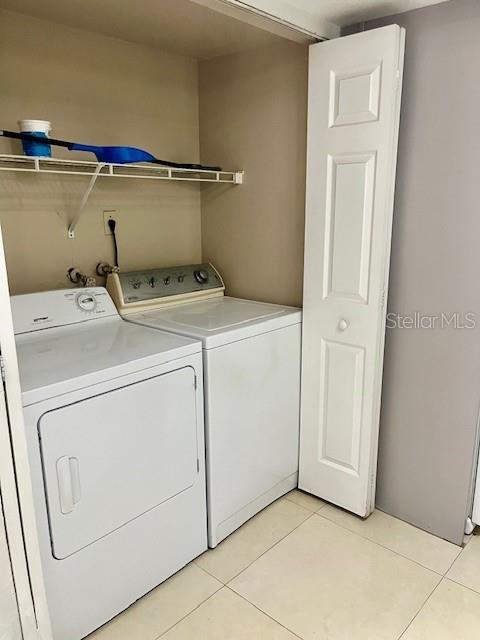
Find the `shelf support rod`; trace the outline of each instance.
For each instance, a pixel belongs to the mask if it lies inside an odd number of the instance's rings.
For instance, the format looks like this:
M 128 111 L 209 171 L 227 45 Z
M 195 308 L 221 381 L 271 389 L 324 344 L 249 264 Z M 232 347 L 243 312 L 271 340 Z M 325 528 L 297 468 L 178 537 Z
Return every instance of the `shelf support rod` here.
M 75 228 L 86 205 L 89 197 L 93 189 L 97 179 L 101 171 L 106 163 L 99 163 L 91 177 L 89 184 L 83 196 L 79 206 L 75 214 L 70 222 L 68 229 L 68 237 L 71 239 L 75 238 Z

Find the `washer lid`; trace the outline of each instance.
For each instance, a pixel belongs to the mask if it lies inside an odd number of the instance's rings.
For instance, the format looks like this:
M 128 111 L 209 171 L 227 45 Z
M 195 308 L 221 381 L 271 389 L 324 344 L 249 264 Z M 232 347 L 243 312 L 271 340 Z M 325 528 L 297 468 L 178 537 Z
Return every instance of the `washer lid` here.
M 184 304 L 168 308 L 130 315 L 126 318 L 132 322 L 143 324 L 147 326 L 174 332 L 203 340 L 204 348 L 211 348 L 301 322 L 301 310 L 297 308 L 258 302 L 228 297 L 223 297 L 206 301 Z
M 132 373 L 201 351 L 200 342 L 186 338 L 133 325 L 116 316 L 73 325 L 48 329 L 16 336 L 17 350 L 24 406 L 74 390 L 95 384 L 116 377 Z

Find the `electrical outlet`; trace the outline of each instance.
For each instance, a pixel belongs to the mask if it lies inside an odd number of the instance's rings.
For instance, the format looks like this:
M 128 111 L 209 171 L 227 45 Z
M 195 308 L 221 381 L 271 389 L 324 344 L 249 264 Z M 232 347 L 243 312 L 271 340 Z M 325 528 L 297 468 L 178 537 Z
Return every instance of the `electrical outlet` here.
M 118 222 L 116 214 L 116 210 L 104 210 L 103 212 L 104 234 L 107 235 L 112 235 L 112 232 L 108 225 L 108 221 L 111 219 L 116 220 L 118 226 Z

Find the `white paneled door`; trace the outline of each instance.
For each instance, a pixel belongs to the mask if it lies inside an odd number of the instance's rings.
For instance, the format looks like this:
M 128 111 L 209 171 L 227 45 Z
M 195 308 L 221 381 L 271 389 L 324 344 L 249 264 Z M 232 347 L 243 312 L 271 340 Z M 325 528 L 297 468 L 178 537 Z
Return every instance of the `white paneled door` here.
M 387 290 L 404 45 L 404 30 L 394 25 L 310 46 L 304 302 L 302 400 L 299 486 L 303 489 L 362 516 L 370 515 L 374 505 Z

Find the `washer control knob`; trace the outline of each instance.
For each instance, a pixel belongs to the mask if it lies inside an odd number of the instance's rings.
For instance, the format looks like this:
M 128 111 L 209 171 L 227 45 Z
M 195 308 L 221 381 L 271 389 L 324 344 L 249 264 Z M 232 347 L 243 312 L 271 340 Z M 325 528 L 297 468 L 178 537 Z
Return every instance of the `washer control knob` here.
M 95 310 L 97 306 L 97 302 L 94 294 L 86 292 L 87 293 L 81 293 L 76 296 L 76 303 L 79 309 L 85 311 L 90 312 Z
M 205 269 L 201 269 L 199 270 L 195 270 L 194 273 L 194 277 L 196 281 L 200 284 L 204 284 L 208 283 L 209 277 L 208 271 L 204 270 Z

